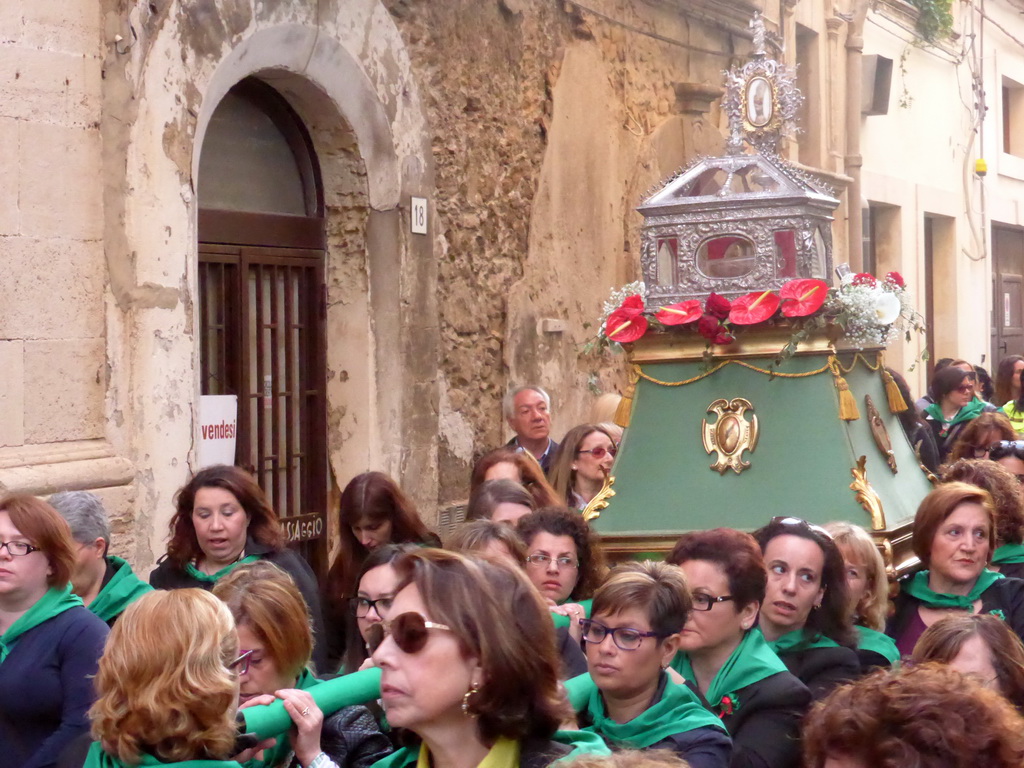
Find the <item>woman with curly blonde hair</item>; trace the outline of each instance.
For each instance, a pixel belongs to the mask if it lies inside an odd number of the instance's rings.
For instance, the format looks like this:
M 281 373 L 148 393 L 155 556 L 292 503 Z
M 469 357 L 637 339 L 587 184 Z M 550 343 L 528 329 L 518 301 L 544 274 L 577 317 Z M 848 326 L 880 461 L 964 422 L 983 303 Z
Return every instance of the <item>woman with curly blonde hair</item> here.
M 805 764 L 809 768 L 905 768 L 912 766 L 919 768 L 1020 768 L 1024 763 L 1024 721 L 1001 695 L 943 665 L 925 664 L 893 672 L 879 671 L 853 684 L 838 689 L 810 712 L 803 735 Z
M 234 621 L 226 605 L 204 589 L 190 588 L 149 593 L 128 607 L 111 632 L 96 680 L 98 699 L 90 711 L 94 743 L 88 753 L 84 768 L 117 768 L 145 764 L 184 765 L 201 760 L 203 768 L 236 768 L 239 764 L 228 759 L 235 745 L 235 715 L 239 682 L 233 668 L 240 664 Z
M 888 595 L 889 583 L 881 553 L 870 535 L 861 527 L 845 522 L 832 522 L 823 527 L 831 534 L 843 558 L 849 602 L 849 608 L 858 637 L 857 655 L 864 671 L 877 667 L 887 667 L 899 660 L 899 652 L 893 640 L 884 634 L 889 605 Z

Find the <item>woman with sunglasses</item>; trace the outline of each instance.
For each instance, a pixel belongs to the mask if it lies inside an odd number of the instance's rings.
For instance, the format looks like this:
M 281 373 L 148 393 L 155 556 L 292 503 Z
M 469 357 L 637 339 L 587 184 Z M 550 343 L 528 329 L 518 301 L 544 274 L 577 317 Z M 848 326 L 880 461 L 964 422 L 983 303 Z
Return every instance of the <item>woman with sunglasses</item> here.
M 526 547 L 526 574 L 549 604 L 552 613 L 569 618 L 569 631 L 578 639 L 579 628 L 578 620 L 589 616 L 590 599 L 605 574 L 604 560 L 597 538 L 580 514 L 562 507 L 543 508 L 518 520 L 517 529 Z
M 895 610 L 888 622 L 886 633 L 895 640 L 902 656 L 909 658 L 917 641 L 927 628 L 945 616 L 966 613 L 991 613 L 1000 617 L 1021 637 L 1024 630 L 1024 582 L 987 569 L 995 544 L 995 518 L 992 500 L 988 493 L 978 487 L 959 482 L 951 482 L 939 486 L 925 497 L 918 508 L 913 525 L 912 547 L 925 569 L 902 579 L 894 606 Z
M 40 768 L 54 765 L 63 748 L 88 729 L 86 713 L 95 696 L 92 681 L 108 630 L 106 623 L 82 605 L 81 599 L 72 593 L 70 580 L 75 563 L 75 547 L 68 524 L 50 505 L 30 495 L 0 496 L 0 755 L 0 763 L 11 768 Z
M 319 683 L 309 668 L 312 646 L 310 619 L 305 603 L 290 576 L 272 564 L 261 562 L 239 567 L 215 586 L 213 594 L 227 605 L 234 618 L 242 660 L 238 667 L 240 708 L 281 700 L 294 723 L 294 727 L 259 759 L 267 768 L 335 768 L 339 766 L 366 768 L 392 751 L 390 740 L 380 732 L 372 714 L 363 706 L 346 707 L 325 717 L 308 691 Z
M 860 663 L 856 653 L 856 636 L 849 611 L 843 558 L 828 532 L 821 527 L 793 517 L 777 517 L 753 534 L 761 547 L 768 574 L 765 599 L 760 611 L 759 626 L 765 638 L 789 670 L 808 687 L 816 701 L 824 698 L 839 684 L 856 678 L 860 673 Z
M 614 439 L 606 430 L 596 425 L 588 424 L 575 427 L 566 434 L 553 461 L 550 473 L 551 483 L 559 497 L 572 509 L 583 510 L 602 488 L 614 461 L 617 449 Z
M 963 459 L 989 459 L 989 450 L 993 443 L 1007 440 L 1011 441 L 1016 439 L 1017 435 L 1008 418 L 1000 412 L 983 413 L 968 423 L 961 432 L 948 456 L 948 461 L 953 462 Z
M 951 364 L 935 373 L 931 386 L 931 395 L 932 401 L 924 410 L 925 419 L 934 431 L 939 451 L 940 461 L 945 462 L 956 441 L 969 422 L 983 413 L 996 411 L 995 407 L 976 396 L 976 375 L 973 370 L 967 370 Z
M 1006 468 L 991 460 L 970 460 L 964 459 L 944 466 L 941 478 L 942 482 L 961 482 L 976 486 L 988 492 L 992 499 L 995 513 L 996 545 L 989 568 L 1009 577 L 1024 578 L 1024 497 L 1021 493 L 1021 484 Z
M 608 752 L 598 738 L 577 732 L 556 733 L 561 722 L 571 713 L 559 688 L 553 626 L 538 595 L 520 571 L 497 563 L 471 559 L 444 550 L 423 550 L 400 558 L 394 565 L 399 578 L 389 620 L 373 629 L 374 661 L 381 670 L 381 696 L 389 723 L 412 734 L 419 743 L 402 749 L 377 764 L 377 768 L 401 768 L 418 764 L 442 768 L 484 765 L 494 768 L 512 768 L 520 765 L 541 768 L 575 753 Z
M 730 768 L 797 768 L 801 749 L 799 744 L 800 724 L 811 703 L 811 694 L 803 683 L 791 674 L 757 629 L 757 616 L 765 594 L 767 577 L 760 547 L 750 534 L 723 528 L 682 535 L 667 560 L 683 569 L 694 606 L 680 635 L 679 650 L 671 665 L 703 696 L 712 712 L 719 716 L 734 741 Z
M 582 620 L 583 636 L 590 675 L 596 687 L 591 691 L 587 705 L 579 720 L 583 728 L 601 735 L 613 748 L 668 749 L 685 759 L 692 768 L 728 767 L 733 745 L 720 720 L 703 706 L 698 697 L 685 685 L 673 682 L 666 670 L 679 648 L 681 634 L 691 609 L 690 592 L 681 569 L 666 563 L 646 561 L 618 566 L 594 596 L 593 619 Z

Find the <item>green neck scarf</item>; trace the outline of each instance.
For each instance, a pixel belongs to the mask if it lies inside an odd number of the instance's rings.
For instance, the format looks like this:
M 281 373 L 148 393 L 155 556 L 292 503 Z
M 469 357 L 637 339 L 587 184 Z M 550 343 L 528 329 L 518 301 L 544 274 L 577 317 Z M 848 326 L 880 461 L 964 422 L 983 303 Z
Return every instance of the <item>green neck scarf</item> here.
M 806 634 L 804 628 L 784 634 L 775 640 L 767 643 L 770 648 L 778 655 L 805 651 L 810 649 L 839 647 L 838 643 L 819 633 L 810 635 Z
M 163 762 L 149 755 L 143 754 L 139 763 L 126 763 L 107 754 L 98 742 L 94 742 L 89 749 L 83 768 L 134 768 L 134 766 L 173 766 L 177 768 L 241 768 L 239 763 L 229 760 L 217 760 L 203 759 L 172 762 Z
M 1011 543 L 1001 545 L 993 552 L 992 563 L 997 564 L 1013 564 L 1024 563 L 1024 544 L 1018 544 Z
M 960 609 L 973 612 L 973 605 L 988 588 L 995 582 L 1006 577 L 1000 573 L 986 570 L 981 573 L 969 594 L 965 596 L 934 592 L 929 586 L 928 581 L 929 571 L 920 571 L 902 585 L 903 591 L 922 602 L 926 607 L 940 609 Z
M 952 418 L 948 420 L 944 417 L 940 403 L 933 403 L 925 408 L 925 412 L 933 417 L 934 420 L 938 421 L 947 426 L 952 426 L 963 422 L 972 420 L 982 413 L 987 404 L 976 396 L 971 402 L 961 408 Z
M 74 607 L 83 605 L 81 599 L 71 593 L 71 587 L 69 583 L 64 589 L 51 588 L 0 636 L 0 664 L 6 659 L 18 639 L 27 632 L 45 622 Z
M 709 687 L 706 698 L 713 711 L 720 717 L 730 715 L 742 705 L 737 696 L 737 691 L 787 669 L 785 665 L 768 645 L 759 629 L 755 628 L 748 632 L 716 674 Z M 692 683 L 697 684 L 689 656 L 680 651 L 673 659 L 672 667 Z
M 677 684 L 665 679 L 667 673 L 661 672 L 664 689 L 661 699 L 635 718 L 625 723 L 617 723 L 607 715 L 600 689 L 594 688 L 586 709 L 593 724 L 584 729 L 598 734 L 611 744 L 640 749 L 644 749 L 672 735 L 705 727 L 713 727 L 724 730 L 724 727 L 716 716 L 702 706 L 699 699 L 687 686 Z
M 859 637 L 858 648 L 864 650 L 876 653 L 887 659 L 892 666 L 898 664 L 901 655 L 893 639 L 883 633 L 859 625 L 855 627 Z
M 216 583 L 218 580 L 232 571 L 237 567 L 241 565 L 255 562 L 260 559 L 260 555 L 249 555 L 238 560 L 225 567 L 213 574 L 207 574 L 198 569 L 193 563 L 186 564 L 185 569 L 188 574 L 200 581 L 204 583 Z
M 107 560 L 116 570 L 111 580 L 102 589 L 88 607 L 90 611 L 108 623 L 121 614 L 128 606 L 148 592 L 152 591 L 152 587 L 139 579 L 125 560 L 115 556 L 107 556 Z

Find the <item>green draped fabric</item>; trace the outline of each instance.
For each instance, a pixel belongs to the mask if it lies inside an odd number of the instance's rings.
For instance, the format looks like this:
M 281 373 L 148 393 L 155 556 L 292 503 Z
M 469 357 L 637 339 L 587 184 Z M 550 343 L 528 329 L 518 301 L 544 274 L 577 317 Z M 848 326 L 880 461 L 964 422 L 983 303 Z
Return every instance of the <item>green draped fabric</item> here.
M 716 674 L 708 689 L 706 699 L 714 712 L 720 717 L 738 710 L 743 703 L 737 696 L 737 691 L 787 669 L 785 665 L 765 640 L 759 628 L 754 628 L 748 632 Z M 697 681 L 688 655 L 680 651 L 672 660 L 672 667 L 686 679 L 696 685 Z
M 186 564 L 185 569 L 188 574 L 202 582 L 207 583 L 214 583 L 241 565 L 255 562 L 260 559 L 260 555 L 249 555 L 225 567 L 213 574 L 207 574 L 198 569 L 194 564 L 190 563 Z
M 885 634 L 869 628 L 857 625 L 855 628 L 859 637 L 858 648 L 876 653 L 884 657 L 893 665 L 897 665 L 901 656 L 894 640 Z
M 1024 563 L 1024 544 L 1009 543 L 999 547 L 993 552 L 992 563 L 997 565 L 1004 564 L 1013 564 Z
M 987 404 L 976 397 L 971 402 L 964 406 L 949 420 L 945 419 L 941 407 L 940 403 L 932 403 L 925 408 L 925 412 L 933 417 L 933 419 L 941 423 L 947 427 L 972 420 L 981 414 L 984 410 Z
M 25 633 L 45 622 L 70 609 L 83 604 L 80 598 L 72 593 L 70 583 L 62 589 L 53 588 L 48 589 L 39 600 L 35 603 L 0 636 L 0 665 L 6 659 L 17 640 Z
M 785 653 L 798 652 L 819 648 L 830 648 L 839 647 L 838 643 L 823 635 L 819 634 L 807 635 L 803 628 L 785 634 L 773 641 L 767 643 L 775 653 L 780 655 Z
M 974 586 L 966 596 L 934 592 L 928 585 L 929 571 L 921 571 L 900 585 L 903 591 L 922 602 L 926 607 L 940 609 L 960 609 L 972 612 L 974 604 L 993 583 L 1006 577 L 1000 573 L 986 570 L 981 573 Z
M 269 768 L 282 765 L 292 752 L 292 747 L 287 734 L 278 735 L 276 745 L 264 750 L 262 758 L 253 758 L 243 763 L 243 768 Z M 304 668 L 300 674 L 294 687 L 300 690 L 308 690 L 320 684 L 320 680 L 311 673 L 308 668 Z
M 662 698 L 638 716 L 625 723 L 617 723 L 608 716 L 600 690 L 595 687 L 587 705 L 587 713 L 592 723 L 582 730 L 596 733 L 612 744 L 641 749 L 646 748 L 673 735 L 705 727 L 713 727 L 725 730 L 718 718 L 704 707 L 695 693 L 686 686 L 664 679 L 665 686 Z M 664 678 L 668 673 L 661 672 Z
M 111 580 L 102 589 L 87 608 L 104 621 L 108 623 L 119 615 L 132 603 L 153 589 L 150 585 L 139 579 L 134 573 L 130 565 L 124 559 L 114 556 L 107 556 L 107 560 L 116 570 Z
M 125 763 L 109 755 L 104 751 L 99 743 L 93 743 L 87 755 L 83 768 L 135 768 L 135 766 L 172 766 L 176 768 L 241 768 L 239 763 L 229 760 L 212 760 L 206 759 L 171 762 L 162 762 L 149 755 L 143 755 L 139 763 Z

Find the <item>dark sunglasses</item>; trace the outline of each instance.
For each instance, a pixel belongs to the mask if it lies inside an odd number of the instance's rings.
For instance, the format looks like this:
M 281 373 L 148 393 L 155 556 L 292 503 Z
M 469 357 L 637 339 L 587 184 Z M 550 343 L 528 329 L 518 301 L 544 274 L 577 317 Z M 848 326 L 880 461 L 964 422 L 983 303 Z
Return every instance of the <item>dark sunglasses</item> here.
M 963 394 L 967 394 L 975 392 L 975 386 L 972 384 L 965 384 L 955 388 L 955 391 Z
M 617 453 L 617 448 L 613 447 L 607 448 L 600 446 L 595 448 L 586 450 L 580 450 L 576 453 L 582 454 L 583 453 L 589 453 L 596 459 L 601 460 L 606 454 L 610 454 L 613 458 Z
M 425 646 L 429 636 L 428 630 L 433 629 L 451 631 L 451 627 L 426 620 L 422 615 L 416 612 L 406 612 L 389 621 L 387 620 L 369 627 L 367 631 L 367 645 L 372 655 L 390 634 L 400 650 L 407 654 L 415 654 L 421 651 Z
M 994 461 L 1006 457 L 1014 457 L 1024 460 L 1024 440 L 1017 440 L 1011 441 L 1003 440 L 989 445 L 989 458 Z

